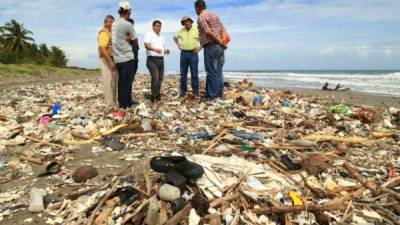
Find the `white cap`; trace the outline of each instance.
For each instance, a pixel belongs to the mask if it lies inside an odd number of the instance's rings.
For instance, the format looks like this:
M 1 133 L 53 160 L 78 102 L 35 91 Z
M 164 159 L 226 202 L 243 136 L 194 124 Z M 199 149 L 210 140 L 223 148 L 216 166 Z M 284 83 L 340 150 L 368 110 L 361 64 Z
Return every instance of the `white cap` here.
M 131 6 L 129 2 L 127 1 L 121 1 L 119 4 L 119 8 L 123 9 L 124 10 L 130 10 L 131 8 Z

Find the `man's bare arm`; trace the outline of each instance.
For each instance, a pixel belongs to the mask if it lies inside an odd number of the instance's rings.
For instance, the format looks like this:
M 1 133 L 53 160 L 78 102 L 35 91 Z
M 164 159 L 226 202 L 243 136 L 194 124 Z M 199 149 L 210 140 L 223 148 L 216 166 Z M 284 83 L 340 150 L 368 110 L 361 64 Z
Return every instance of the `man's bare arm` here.
M 181 44 L 180 46 L 179 40 L 175 35 L 174 38 L 173 38 L 179 50 L 180 48 L 181 50 Z
M 161 53 L 161 49 L 155 48 L 152 47 L 150 43 L 145 43 L 145 48 L 151 51 L 154 51 L 160 54 Z

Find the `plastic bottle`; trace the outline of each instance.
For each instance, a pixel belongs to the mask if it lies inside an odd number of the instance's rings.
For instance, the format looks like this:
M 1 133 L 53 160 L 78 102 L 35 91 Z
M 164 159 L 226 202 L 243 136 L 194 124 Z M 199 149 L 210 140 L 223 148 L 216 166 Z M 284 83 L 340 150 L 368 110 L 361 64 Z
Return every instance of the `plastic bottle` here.
M 150 119 L 142 119 L 141 124 L 141 126 L 145 132 L 151 131 L 152 130 L 151 121 Z
M 251 141 L 256 140 L 262 140 L 264 138 L 263 135 L 256 133 L 249 133 L 242 131 L 236 131 L 232 134 L 234 134 L 234 136 L 239 137 L 239 138 Z
M 42 191 L 39 189 L 35 187 L 33 187 L 30 192 L 30 198 L 29 211 L 32 212 L 41 212 L 44 210 L 43 199 Z
M 259 95 L 255 95 L 257 96 L 254 96 L 253 101 L 253 105 L 255 106 L 261 104 L 263 100 L 263 97 Z
M 160 208 L 159 203 L 156 196 L 153 196 L 150 200 L 149 206 L 147 214 L 145 221 L 146 224 L 149 225 L 154 225 L 158 224 L 159 220 L 159 214 Z
M 61 101 L 60 97 L 57 96 L 56 99 L 56 101 L 53 107 L 52 114 L 55 115 L 59 114 L 61 111 L 62 106 L 61 105 Z

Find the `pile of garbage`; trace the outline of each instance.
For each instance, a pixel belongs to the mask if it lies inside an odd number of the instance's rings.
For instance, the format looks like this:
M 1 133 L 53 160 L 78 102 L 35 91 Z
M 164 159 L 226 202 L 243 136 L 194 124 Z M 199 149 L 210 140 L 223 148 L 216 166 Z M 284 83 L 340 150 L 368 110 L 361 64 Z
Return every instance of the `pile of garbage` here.
M 140 76 L 135 80 L 134 97 L 139 104 L 125 111 L 111 110 L 104 105 L 98 80 L 84 80 L 23 87 L 0 91 L 1 108 L 0 117 L 0 221 L 28 224 L 34 222 L 50 224 L 109 224 L 188 225 L 207 224 L 216 225 L 263 224 L 398 224 L 400 220 L 400 108 L 381 108 L 337 102 L 329 98 L 254 87 L 250 80 L 226 83 L 225 98 L 209 101 L 193 96 L 179 97 L 177 77 L 167 77 L 163 87 L 163 101 L 152 105 L 148 98 L 150 92 L 148 77 Z

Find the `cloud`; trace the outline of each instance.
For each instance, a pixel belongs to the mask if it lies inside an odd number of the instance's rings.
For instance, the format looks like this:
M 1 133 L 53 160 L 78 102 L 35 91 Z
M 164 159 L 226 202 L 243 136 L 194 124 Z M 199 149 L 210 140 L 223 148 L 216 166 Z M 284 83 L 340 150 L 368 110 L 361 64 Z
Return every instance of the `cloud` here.
M 326 56 L 334 55 L 335 53 L 335 49 L 332 47 L 327 47 L 321 50 L 321 55 Z
M 211 10 L 217 13 L 232 36 L 232 41 L 227 52 L 226 69 L 235 69 L 272 68 L 276 69 L 299 68 L 307 69 L 332 67 L 337 69 L 353 67 L 360 68 L 398 68 L 400 59 L 400 28 L 400 16 L 398 12 L 400 1 L 392 0 L 277 0 L 206 0 Z M 118 0 L 87 0 L 83 1 L 71 0 L 37 0 L 33 1 L 23 0 L 1 0 L 0 13 L 0 25 L 14 18 L 33 31 L 36 42 L 59 46 L 66 51 L 72 65 L 91 67 L 97 67 L 97 35 L 105 15 L 110 14 L 116 15 Z M 154 19 L 160 19 L 163 23 L 162 31 L 174 53 L 167 60 L 169 70 L 179 70 L 179 53 L 176 49 L 171 37 L 180 27 L 180 19 L 184 14 L 196 18 L 193 1 L 175 0 L 166 1 L 160 0 L 132 0 L 135 28 L 142 43 L 144 34 L 151 30 L 151 24 Z M 140 51 L 141 71 L 145 71 L 145 52 L 142 46 Z M 329 63 L 323 56 L 329 56 Z

